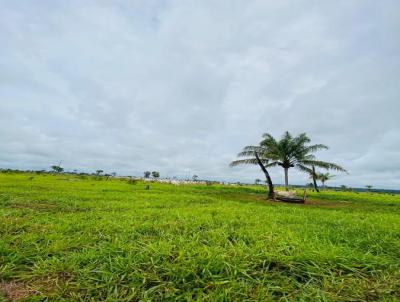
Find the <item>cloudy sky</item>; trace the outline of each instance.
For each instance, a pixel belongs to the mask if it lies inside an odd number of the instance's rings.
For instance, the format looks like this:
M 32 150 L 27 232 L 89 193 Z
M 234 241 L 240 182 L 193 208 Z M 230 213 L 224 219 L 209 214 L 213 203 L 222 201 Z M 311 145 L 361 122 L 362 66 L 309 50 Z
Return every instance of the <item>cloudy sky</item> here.
M 315 143 L 326 143 L 331 149 L 318 153 L 319 158 L 340 163 L 350 171 L 349 175 L 337 175 L 329 184 L 336 185 L 362 186 L 370 184 L 375 187 L 400 189 L 400 0 L 366 1 L 362 0 L 324 1 L 211 0 L 73 1 L 26 1 L 0 0 L 0 168 L 46 169 L 62 160 L 62 166 L 69 170 L 91 171 L 98 169 L 121 174 L 141 175 L 144 170 L 159 170 L 162 176 L 179 177 L 196 174 L 201 178 L 252 182 L 262 175 L 257 167 L 228 167 L 229 163 L 244 145 L 257 144 L 265 131 L 279 138 L 286 129 L 296 134 L 306 131 Z M 298 184 L 308 183 L 307 176 L 290 170 L 290 183 Z M 283 172 L 275 167 L 271 172 L 274 182 L 283 183 Z

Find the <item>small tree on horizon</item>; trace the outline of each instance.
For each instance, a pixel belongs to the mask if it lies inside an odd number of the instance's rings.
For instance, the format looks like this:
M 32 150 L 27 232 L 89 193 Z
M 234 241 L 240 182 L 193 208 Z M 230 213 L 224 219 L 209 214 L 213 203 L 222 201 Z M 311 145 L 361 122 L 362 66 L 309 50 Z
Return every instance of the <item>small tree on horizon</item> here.
M 371 191 L 373 187 L 372 185 L 366 185 L 365 187 L 367 188 L 368 192 L 372 192 Z
M 328 173 L 322 173 L 318 174 L 318 178 L 321 182 L 324 189 L 325 187 L 325 182 L 332 179 L 335 176 Z
M 146 179 L 150 177 L 151 173 L 150 171 L 145 171 L 144 174 L 144 178 L 146 178 Z
M 61 166 L 57 165 L 52 165 L 51 168 L 54 172 L 59 173 L 63 172 L 64 170 Z
M 314 189 L 314 185 L 311 181 L 309 184 L 308 182 L 305 186 L 309 188 Z
M 96 170 L 96 173 L 99 177 L 104 171 L 103 170 L 99 169 L 100 170 Z
M 193 175 L 192 177 L 193 181 L 196 181 L 194 182 L 198 181 L 198 175 Z
M 158 171 L 155 171 L 151 172 L 151 174 L 154 179 L 158 179 L 160 177 L 160 173 Z

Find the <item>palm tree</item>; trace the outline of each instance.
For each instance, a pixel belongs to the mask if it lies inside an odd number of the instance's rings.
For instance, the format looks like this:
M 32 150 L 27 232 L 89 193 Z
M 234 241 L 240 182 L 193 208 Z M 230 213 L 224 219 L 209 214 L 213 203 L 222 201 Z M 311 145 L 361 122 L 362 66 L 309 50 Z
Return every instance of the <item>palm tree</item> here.
M 317 179 L 319 179 L 321 181 L 323 189 L 324 187 L 325 189 L 325 182 L 333 178 L 335 176 L 328 173 L 321 173 L 317 174 Z
M 264 174 L 266 178 L 266 182 L 268 185 L 268 194 L 267 199 L 274 199 L 274 187 L 269 173 L 266 167 L 270 161 L 265 156 L 267 153 L 264 147 L 260 146 L 246 146 L 238 155 L 238 157 L 246 157 L 246 158 L 234 161 L 230 163 L 231 167 L 243 164 L 259 165 Z
M 315 191 L 319 193 L 320 192 L 317 185 L 317 181 L 316 180 L 318 179 L 318 175 L 315 170 L 315 166 L 312 166 L 310 171 L 308 172 L 310 176 L 310 180 L 311 178 L 313 182 L 312 181 L 313 188 L 314 186 Z
M 366 187 L 368 192 L 371 192 L 373 186 L 371 185 L 367 185 L 364 187 Z
M 263 134 L 263 139 L 260 144 L 263 152 L 262 157 L 271 160 L 266 166 L 267 167 L 281 166 L 284 170 L 285 176 L 285 187 L 288 188 L 289 181 L 288 180 L 288 170 L 293 167 L 298 169 L 311 175 L 315 175 L 315 167 L 340 171 L 347 172 L 344 168 L 336 164 L 319 160 L 316 159 L 314 152 L 324 149 L 328 149 L 327 145 L 319 144 L 309 144 L 311 141 L 309 137 L 304 133 L 303 133 L 294 138 L 287 130 L 280 140 L 276 140 L 273 136 L 267 133 Z

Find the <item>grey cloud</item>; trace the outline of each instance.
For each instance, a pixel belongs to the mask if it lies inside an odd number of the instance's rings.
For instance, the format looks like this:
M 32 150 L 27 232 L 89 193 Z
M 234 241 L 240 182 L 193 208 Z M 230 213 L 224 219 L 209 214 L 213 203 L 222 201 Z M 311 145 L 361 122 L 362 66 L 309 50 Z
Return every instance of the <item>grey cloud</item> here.
M 279 136 L 287 129 L 295 133 L 307 132 L 313 140 L 331 146 L 331 150 L 319 153 L 321 158 L 338 162 L 350 170 L 350 175 L 337 175 L 330 184 L 357 186 L 368 184 L 389 188 L 400 188 L 399 149 L 400 122 L 398 118 L 399 102 L 400 4 L 396 1 L 339 1 L 322 3 L 313 1 L 240 1 L 84 1 L 0 2 L 0 165 L 4 167 L 33 168 L 46 168 L 61 159 L 65 168 L 93 170 L 99 168 L 126 174 L 138 174 L 147 169 L 158 169 L 164 175 L 186 176 L 189 172 L 207 178 L 248 181 L 261 176 L 256 167 L 229 168 L 228 164 L 244 145 L 257 143 L 264 131 Z M 292 184 L 309 182 L 306 176 L 294 171 L 290 174 Z M 275 168 L 272 172 L 275 182 L 282 182 L 282 172 Z

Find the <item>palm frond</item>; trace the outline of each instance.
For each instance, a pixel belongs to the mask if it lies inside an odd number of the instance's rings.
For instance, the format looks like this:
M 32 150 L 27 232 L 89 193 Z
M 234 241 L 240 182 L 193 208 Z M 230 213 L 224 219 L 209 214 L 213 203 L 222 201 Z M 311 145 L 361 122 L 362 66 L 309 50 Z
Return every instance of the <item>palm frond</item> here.
M 329 170 L 334 170 L 342 172 L 348 173 L 347 170 L 340 166 L 336 164 L 328 162 L 316 160 L 302 160 L 301 163 L 302 165 L 309 166 L 314 166 L 322 168 Z
M 303 172 L 308 173 L 308 174 L 313 175 L 314 173 L 312 169 L 306 166 L 299 164 L 298 165 L 297 163 L 296 168 L 299 170 Z
M 329 147 L 323 144 L 314 144 L 316 145 L 311 145 L 304 148 L 304 152 L 307 153 L 315 152 L 321 150 L 325 149 L 325 150 L 329 149 Z
M 266 162 L 265 167 L 269 168 L 270 167 L 274 167 L 279 165 L 281 163 L 277 161 L 276 161 L 268 163 L 268 160 L 267 163 Z
M 249 159 L 244 159 L 232 161 L 230 164 L 231 168 L 232 167 L 244 164 L 252 164 L 257 165 L 258 163 L 256 159 L 257 158 L 247 158 Z
M 254 155 L 256 151 L 243 151 L 239 153 L 238 152 L 237 156 L 240 157 L 255 156 Z

